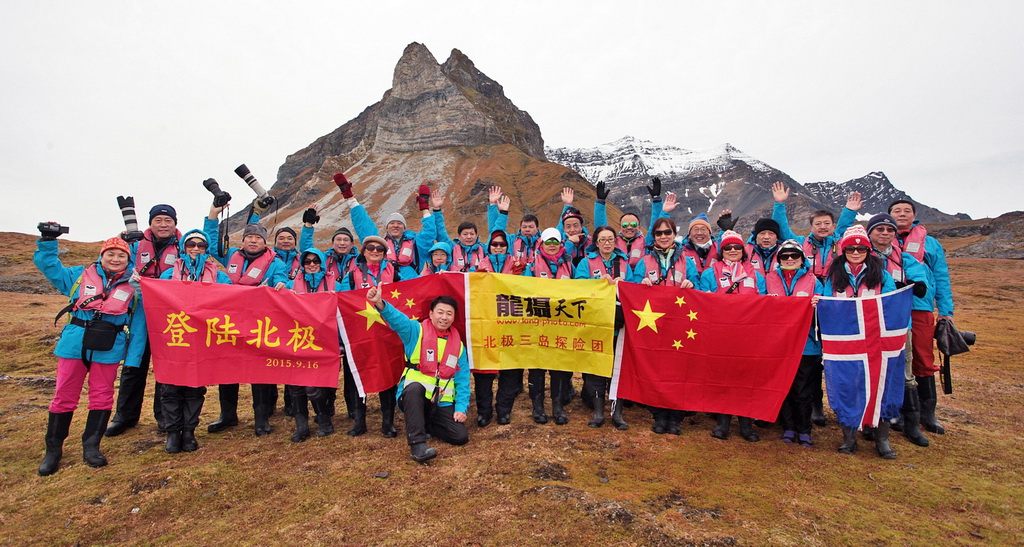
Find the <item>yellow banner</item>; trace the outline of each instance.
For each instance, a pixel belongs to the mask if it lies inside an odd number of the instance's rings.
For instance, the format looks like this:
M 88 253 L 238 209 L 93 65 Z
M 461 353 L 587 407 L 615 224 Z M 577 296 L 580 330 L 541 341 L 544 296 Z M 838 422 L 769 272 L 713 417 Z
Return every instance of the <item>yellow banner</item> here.
M 469 299 L 468 337 L 471 341 L 473 369 L 477 371 L 531 368 L 581 372 L 610 377 L 612 369 L 615 304 L 615 287 L 604 280 L 555 280 L 502 274 L 472 273 L 469 277 Z

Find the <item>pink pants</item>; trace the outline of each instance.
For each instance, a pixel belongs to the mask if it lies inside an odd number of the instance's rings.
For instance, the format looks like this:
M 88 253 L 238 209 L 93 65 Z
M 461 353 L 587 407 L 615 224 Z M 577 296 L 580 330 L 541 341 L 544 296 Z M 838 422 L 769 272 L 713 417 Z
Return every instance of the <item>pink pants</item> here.
M 59 413 L 75 411 L 79 402 L 83 385 L 88 374 L 89 410 L 112 410 L 114 393 L 114 384 L 119 364 L 106 364 L 93 362 L 90 369 L 86 369 L 84 362 L 80 359 L 58 358 L 56 390 L 54 398 L 49 408 L 50 412 Z

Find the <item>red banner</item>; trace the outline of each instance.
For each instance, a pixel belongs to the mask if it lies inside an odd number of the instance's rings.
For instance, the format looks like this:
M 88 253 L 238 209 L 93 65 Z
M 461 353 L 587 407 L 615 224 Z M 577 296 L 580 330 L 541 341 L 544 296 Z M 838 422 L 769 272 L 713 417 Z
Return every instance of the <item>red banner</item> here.
M 721 413 L 774 421 L 793 381 L 807 337 L 812 313 L 810 298 L 742 295 L 724 295 L 693 290 L 619 282 L 618 293 L 626 323 L 618 341 L 611 396 L 663 408 Z
M 405 365 L 403 345 L 397 334 L 387 326 L 382 317 L 366 300 L 367 288 L 337 293 L 337 309 L 342 319 L 341 332 L 345 343 L 349 366 L 352 371 L 361 396 L 383 391 L 397 384 Z M 416 321 L 428 318 L 430 302 L 439 295 L 449 295 L 456 299 L 459 305 L 454 326 L 459 332 L 463 340 L 468 340 L 465 331 L 465 275 L 457 273 L 443 273 L 382 285 L 383 299 Z
M 155 378 L 158 382 L 193 387 L 217 384 L 246 383 L 285 384 L 337 388 L 340 366 L 336 299 L 332 293 L 296 294 L 287 290 L 278 291 L 268 288 L 149 279 L 141 280 Z

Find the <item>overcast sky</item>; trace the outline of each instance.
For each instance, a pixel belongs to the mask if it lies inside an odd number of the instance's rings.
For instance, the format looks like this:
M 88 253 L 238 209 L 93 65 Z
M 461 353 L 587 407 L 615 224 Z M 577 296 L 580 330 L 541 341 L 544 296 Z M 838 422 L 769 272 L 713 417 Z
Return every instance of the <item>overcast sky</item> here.
M 211 200 L 200 181 L 213 176 L 236 197 L 253 197 L 231 170 L 243 161 L 269 189 L 286 157 L 356 116 L 391 87 L 393 69 L 408 42 L 423 42 L 441 63 L 458 47 L 540 125 L 547 146 L 595 146 L 627 135 L 695 150 L 727 142 L 803 182 L 852 179 L 879 170 L 918 200 L 951 213 L 964 211 L 976 218 L 1024 208 L 1024 84 L 1024 3 L 1017 1 L 951 2 L 654 2 L 240 2 L 56 1 L 37 0 L 0 3 L 0 181 L 8 204 L 0 218 L 0 231 L 34 232 L 37 221 L 54 220 L 70 225 L 72 240 L 99 240 L 123 229 L 114 196 L 134 194 L 143 218 L 151 205 L 164 201 L 177 207 L 181 229 L 199 227 Z

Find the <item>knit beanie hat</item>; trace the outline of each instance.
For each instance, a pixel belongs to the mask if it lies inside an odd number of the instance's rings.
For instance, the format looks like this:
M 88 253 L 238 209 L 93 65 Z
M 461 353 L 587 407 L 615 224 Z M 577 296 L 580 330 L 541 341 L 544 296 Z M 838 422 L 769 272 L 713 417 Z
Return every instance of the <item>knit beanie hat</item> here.
M 266 228 L 258 224 L 251 223 L 246 225 L 243 231 L 243 238 L 250 235 L 256 235 L 260 237 L 266 241 L 268 238 L 268 234 Z
M 331 237 L 331 241 L 333 242 L 335 237 L 339 235 L 344 235 L 348 236 L 350 240 L 354 241 L 354 237 L 349 229 L 345 227 L 341 227 L 333 233 Z
M 865 246 L 870 248 L 871 244 L 866 231 L 863 226 L 858 224 L 852 226 L 845 231 L 839 243 L 839 251 L 844 252 L 846 247 L 858 245 L 859 246 Z
M 298 236 L 297 235 L 293 228 L 287 227 L 282 227 L 275 231 L 274 237 L 276 241 L 276 239 L 282 232 L 286 232 L 290 233 L 293 237 L 293 238 Z
M 753 230 L 753 234 L 755 238 L 763 231 L 767 230 L 772 232 L 776 235 L 776 239 L 781 238 L 779 223 L 770 218 L 762 218 L 757 221 Z
M 873 229 L 878 226 L 891 226 L 895 231 L 897 228 L 896 223 L 893 217 L 885 213 L 881 213 L 871 217 L 867 223 L 866 229 L 866 233 L 870 234 Z
M 104 241 L 101 246 L 100 255 L 101 255 L 108 250 L 114 249 L 122 251 L 130 255 L 130 248 L 127 242 L 119 236 L 115 237 L 112 237 Z
M 149 214 L 149 222 L 151 225 L 155 216 L 164 215 L 171 217 L 177 224 L 177 218 L 175 209 L 171 206 L 166 204 L 159 204 L 152 207 Z
M 580 210 L 574 207 L 568 207 L 562 215 L 561 217 L 561 221 L 563 225 L 566 220 L 572 218 L 578 218 L 581 224 L 584 222 L 583 216 Z
M 711 225 L 708 218 L 706 214 L 702 213 L 690 221 L 687 232 L 689 233 L 692 228 L 697 225 L 701 225 L 705 226 L 710 233 L 712 230 Z
M 388 216 L 385 223 L 385 227 L 391 223 L 396 221 L 402 223 L 403 226 L 407 226 L 406 220 L 402 214 L 396 212 Z
M 724 247 L 729 244 L 738 244 L 743 247 L 744 242 L 740 234 L 732 230 L 728 230 L 723 233 L 720 243 L 720 247 Z

